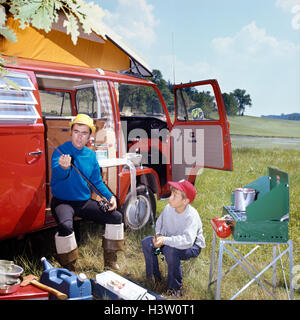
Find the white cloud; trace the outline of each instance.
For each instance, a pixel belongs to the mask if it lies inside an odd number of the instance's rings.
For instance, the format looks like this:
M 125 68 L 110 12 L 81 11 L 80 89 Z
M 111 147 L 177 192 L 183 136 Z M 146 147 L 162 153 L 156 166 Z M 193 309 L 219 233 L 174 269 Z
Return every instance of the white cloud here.
M 137 41 L 140 45 L 145 46 L 150 46 L 156 39 L 155 27 L 160 23 L 155 17 L 153 13 L 153 6 L 148 4 L 146 0 L 118 0 L 118 3 L 116 7 L 115 12 L 111 12 L 107 10 L 104 10 L 105 14 L 103 20 L 107 24 L 117 33 L 126 40 L 130 42 Z
M 276 0 L 276 6 L 281 8 L 282 9 L 290 12 L 295 6 L 300 4 L 300 0 Z
M 293 15 L 291 21 L 291 25 L 294 30 L 300 30 L 300 0 L 276 0 L 276 6 L 279 7 L 285 11 L 287 11 L 289 12 Z
M 295 111 L 299 105 L 299 78 L 300 47 L 298 44 L 285 40 L 280 40 L 269 34 L 265 28 L 258 27 L 255 20 L 230 36 L 216 38 L 212 40 L 212 46 L 214 54 L 212 56 L 215 66 L 221 75 L 218 79 L 224 91 L 229 92 L 237 88 L 245 89 L 250 94 L 253 104 L 251 108 L 247 109 L 247 114 L 251 115 L 290 113 Z
M 270 56 L 282 56 L 286 57 L 289 55 L 299 51 L 299 46 L 287 41 L 278 41 L 275 37 L 268 35 L 266 29 L 257 27 L 256 22 L 254 21 L 244 27 L 232 37 L 228 37 L 216 38 L 212 40 L 212 45 L 216 52 L 221 54 L 230 55 L 234 57 L 238 57 L 244 60 L 252 60 L 268 58 Z

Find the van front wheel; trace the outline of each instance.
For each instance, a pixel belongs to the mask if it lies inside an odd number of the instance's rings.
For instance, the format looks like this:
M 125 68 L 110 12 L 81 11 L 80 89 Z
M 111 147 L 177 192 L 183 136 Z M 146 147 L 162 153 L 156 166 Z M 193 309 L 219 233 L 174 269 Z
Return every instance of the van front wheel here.
M 156 201 L 153 193 L 151 189 L 144 185 L 139 185 L 136 189 L 137 198 L 135 202 L 131 200 L 131 193 L 128 193 L 125 201 L 123 206 L 121 210 L 124 216 L 124 222 L 125 226 L 133 230 L 138 230 L 142 228 L 149 222 L 153 223 L 155 222 L 156 206 Z

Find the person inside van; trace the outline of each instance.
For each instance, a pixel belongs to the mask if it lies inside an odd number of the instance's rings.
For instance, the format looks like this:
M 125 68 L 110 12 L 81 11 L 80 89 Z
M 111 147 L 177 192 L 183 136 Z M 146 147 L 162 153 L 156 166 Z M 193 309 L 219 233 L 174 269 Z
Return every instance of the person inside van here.
M 70 121 L 71 131 L 71 141 L 67 141 L 54 150 L 51 161 L 51 187 L 52 192 L 51 209 L 58 226 L 58 231 L 55 235 L 56 258 L 62 266 L 72 271 L 75 271 L 75 263 L 78 258 L 78 249 L 73 228 L 73 219 L 75 216 L 101 224 L 105 224 L 105 235 L 103 238 L 102 244 L 104 255 L 104 267 L 119 269 L 117 262 L 117 251 L 124 249 L 124 236 L 122 219 L 122 214 L 117 210 L 117 200 L 104 183 L 101 174 L 99 165 L 97 161 L 95 152 L 86 146 L 90 138 L 91 134 L 95 132 L 95 126 L 92 118 L 85 114 L 78 114 L 72 123 Z M 90 184 L 104 197 L 109 201 L 109 208 L 107 212 L 99 204 L 96 200 L 91 199 L 91 189 Z
M 142 249 L 145 257 L 146 273 L 147 278 L 154 276 L 156 282 L 161 280 L 157 257 L 160 252 L 164 255 L 168 268 L 167 287 L 168 285 L 167 295 L 171 297 L 178 298 L 183 295 L 182 282 L 182 273 L 181 260 L 187 260 L 191 258 L 196 257 L 200 254 L 202 248 L 205 248 L 205 239 L 203 235 L 202 223 L 197 210 L 190 205 L 194 201 L 196 194 L 196 189 L 191 183 L 185 180 L 177 182 L 168 182 L 171 186 L 171 194 L 169 202 L 160 215 L 157 220 L 155 230 L 155 236 L 148 236 L 142 240 Z

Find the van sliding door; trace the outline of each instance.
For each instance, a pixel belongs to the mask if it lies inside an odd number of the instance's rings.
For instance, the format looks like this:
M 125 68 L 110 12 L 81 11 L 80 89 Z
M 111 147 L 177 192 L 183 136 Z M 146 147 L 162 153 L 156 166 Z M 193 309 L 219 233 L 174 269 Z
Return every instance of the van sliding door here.
M 5 77 L 19 86 L 18 90 L 13 87 L 10 82 L 6 82 L 0 79 L 0 171 L 1 178 L 0 191 L 0 239 L 9 238 L 42 228 L 44 224 L 45 216 L 45 161 L 44 128 L 41 117 L 38 111 L 38 93 L 34 85 L 35 79 L 33 72 L 11 72 Z

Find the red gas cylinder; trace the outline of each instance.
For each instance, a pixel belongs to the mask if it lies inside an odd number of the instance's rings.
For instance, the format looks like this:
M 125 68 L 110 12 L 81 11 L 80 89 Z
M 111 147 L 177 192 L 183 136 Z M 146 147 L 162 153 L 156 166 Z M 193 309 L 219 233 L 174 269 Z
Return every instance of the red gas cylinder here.
M 217 235 L 218 236 L 221 238 L 227 238 L 232 233 L 232 229 L 230 225 L 231 224 L 232 226 L 232 222 L 231 221 L 229 225 L 228 223 L 223 217 L 219 218 L 218 217 L 213 219 L 210 222 L 213 228 Z

